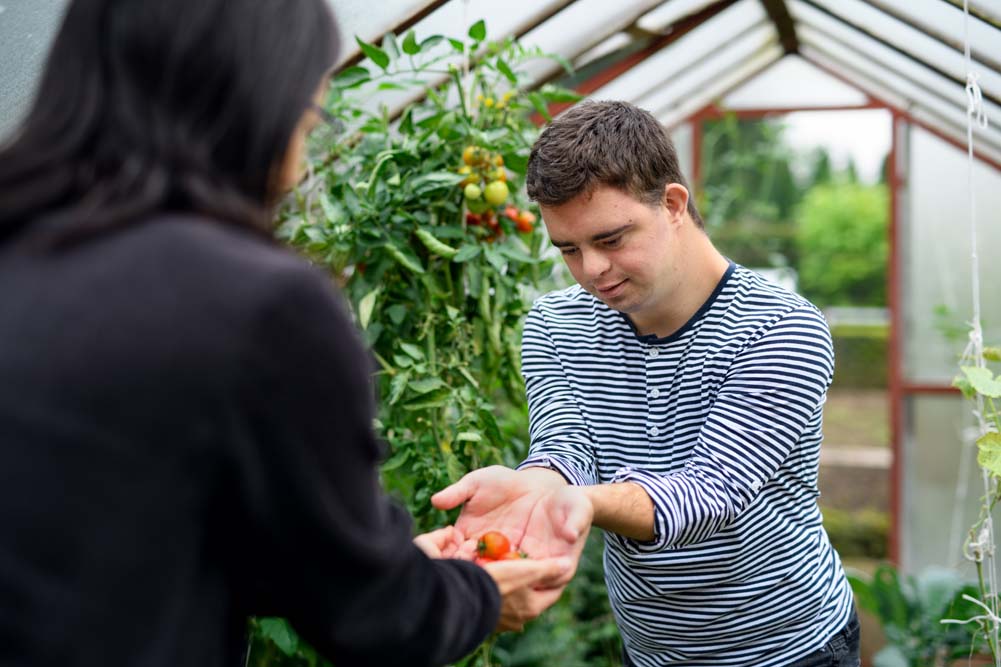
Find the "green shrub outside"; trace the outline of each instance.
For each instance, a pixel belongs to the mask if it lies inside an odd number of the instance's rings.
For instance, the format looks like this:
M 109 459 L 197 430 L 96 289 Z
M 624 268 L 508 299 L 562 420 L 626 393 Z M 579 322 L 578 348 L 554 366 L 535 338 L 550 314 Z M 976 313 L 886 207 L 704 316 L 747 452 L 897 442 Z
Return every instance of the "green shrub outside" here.
M 842 558 L 858 558 L 883 559 L 888 556 L 888 543 L 890 520 L 887 513 L 869 509 L 852 512 L 829 507 L 822 509 L 824 527 L 833 545 Z
M 887 388 L 888 377 L 889 328 L 885 325 L 839 325 L 832 328 L 835 362 L 834 386 L 840 389 L 847 388 L 867 389 L 872 388 Z

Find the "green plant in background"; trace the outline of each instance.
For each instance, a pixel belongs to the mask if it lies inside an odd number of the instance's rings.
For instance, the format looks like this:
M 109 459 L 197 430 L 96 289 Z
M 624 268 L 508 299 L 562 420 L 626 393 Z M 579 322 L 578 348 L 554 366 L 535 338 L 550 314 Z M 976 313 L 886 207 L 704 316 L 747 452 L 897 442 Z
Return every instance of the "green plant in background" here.
M 698 193 L 698 206 L 713 241 L 726 256 L 746 266 L 761 267 L 795 265 L 796 255 L 794 212 L 804 193 L 793 176 L 791 165 L 793 153 L 782 141 L 783 125 L 774 121 L 742 121 L 732 115 L 704 124 L 702 160 L 704 171 Z
M 800 207 L 797 243 L 799 250 L 799 283 L 801 293 L 819 306 L 837 305 L 886 306 L 886 294 L 888 246 L 887 223 L 888 197 L 886 187 L 844 183 L 839 185 L 819 186 L 808 191 Z
M 494 463 L 514 465 L 527 450 L 527 412 L 520 370 L 520 324 L 532 297 L 551 287 L 553 260 L 543 256 L 543 234 L 525 198 L 521 182 L 537 129 L 528 116 L 534 111 L 548 119 L 548 103 L 578 100 L 574 93 L 552 86 L 525 91 L 519 70 L 529 59 L 550 57 L 510 39 L 488 44 L 482 20 L 462 39 L 388 35 L 379 46 L 358 40 L 369 65 L 346 68 L 333 79 L 326 106 L 348 129 L 339 142 L 330 137 L 311 147 L 311 176 L 283 210 L 279 236 L 329 269 L 342 288 L 376 361 L 380 408 L 376 427 L 391 451 L 382 469 L 385 486 L 408 507 L 421 531 L 450 523 L 452 518 L 431 508 L 428 497 L 470 470 Z M 601 652 L 618 653 L 618 641 L 601 578 L 599 546 L 590 546 L 588 559 L 561 602 L 521 635 L 500 638 L 494 657 L 488 647 L 463 661 L 462 665 L 552 665 L 567 645 L 588 659 Z M 282 618 L 253 620 L 249 665 L 327 665 Z M 375 95 L 406 94 L 411 101 L 397 118 L 372 105 Z
M 983 610 L 965 596 L 977 595 L 977 587 L 967 583 L 954 571 L 941 568 L 930 568 L 914 576 L 902 576 L 892 565 L 884 564 L 877 567 L 871 578 L 855 572 L 849 572 L 848 576 L 859 607 L 875 615 L 882 626 L 888 644 L 874 656 L 873 667 L 937 667 L 951 664 L 952 660 L 978 653 L 986 648 L 985 637 L 978 626 L 941 622 L 949 618 L 965 618 L 977 615 Z

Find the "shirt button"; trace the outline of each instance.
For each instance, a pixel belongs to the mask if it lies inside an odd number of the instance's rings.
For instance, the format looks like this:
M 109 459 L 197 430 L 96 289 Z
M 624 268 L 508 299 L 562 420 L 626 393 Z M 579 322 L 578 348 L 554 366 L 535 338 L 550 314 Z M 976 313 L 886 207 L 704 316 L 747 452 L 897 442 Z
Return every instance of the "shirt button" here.
M 657 388 L 653 388 L 650 392 L 650 394 L 651 398 L 656 399 L 660 397 L 661 393 L 661 391 Z
M 655 348 L 651 348 L 648 352 L 648 356 L 651 358 L 655 358 L 659 356 L 659 350 Z
M 649 432 L 651 436 L 655 437 L 659 435 L 660 431 L 658 427 L 654 426 L 650 428 Z

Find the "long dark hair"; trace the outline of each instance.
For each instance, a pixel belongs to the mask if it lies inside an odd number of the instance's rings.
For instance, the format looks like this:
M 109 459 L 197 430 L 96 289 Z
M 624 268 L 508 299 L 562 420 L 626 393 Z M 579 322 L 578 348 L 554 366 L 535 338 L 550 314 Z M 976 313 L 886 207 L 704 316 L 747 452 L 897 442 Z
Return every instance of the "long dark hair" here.
M 337 30 L 326 0 L 72 0 L 50 53 L 31 110 L 10 143 L 0 151 L 0 245 L 24 231 L 49 231 L 62 240 L 118 227 L 162 211 L 189 211 L 267 232 L 271 208 L 278 198 L 276 174 L 297 124 L 338 52 Z

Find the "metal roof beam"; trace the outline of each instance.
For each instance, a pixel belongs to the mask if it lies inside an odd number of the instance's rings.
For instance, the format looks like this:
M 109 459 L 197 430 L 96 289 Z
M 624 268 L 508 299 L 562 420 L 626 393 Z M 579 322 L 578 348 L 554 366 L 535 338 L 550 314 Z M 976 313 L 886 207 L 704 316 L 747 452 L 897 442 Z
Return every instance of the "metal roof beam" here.
M 391 33 L 399 35 L 408 30 L 420 21 L 451 0 L 429 0 L 423 7 L 413 14 L 405 18 L 388 31 L 370 41 L 378 46 L 385 36 Z M 337 67 L 337 72 L 356 65 L 364 59 L 364 56 L 356 44 L 352 43 L 355 48 L 352 56 Z
M 785 0 L 760 0 L 767 14 L 775 26 L 781 43 L 786 54 L 794 54 L 798 52 L 798 40 L 795 29 L 795 25 Z
M 1001 30 L 1001 16 L 975 2 L 969 2 L 968 7 L 970 15 L 990 25 L 996 29 Z M 964 6 L 963 0 L 942 0 L 947 3 L 963 12 Z

